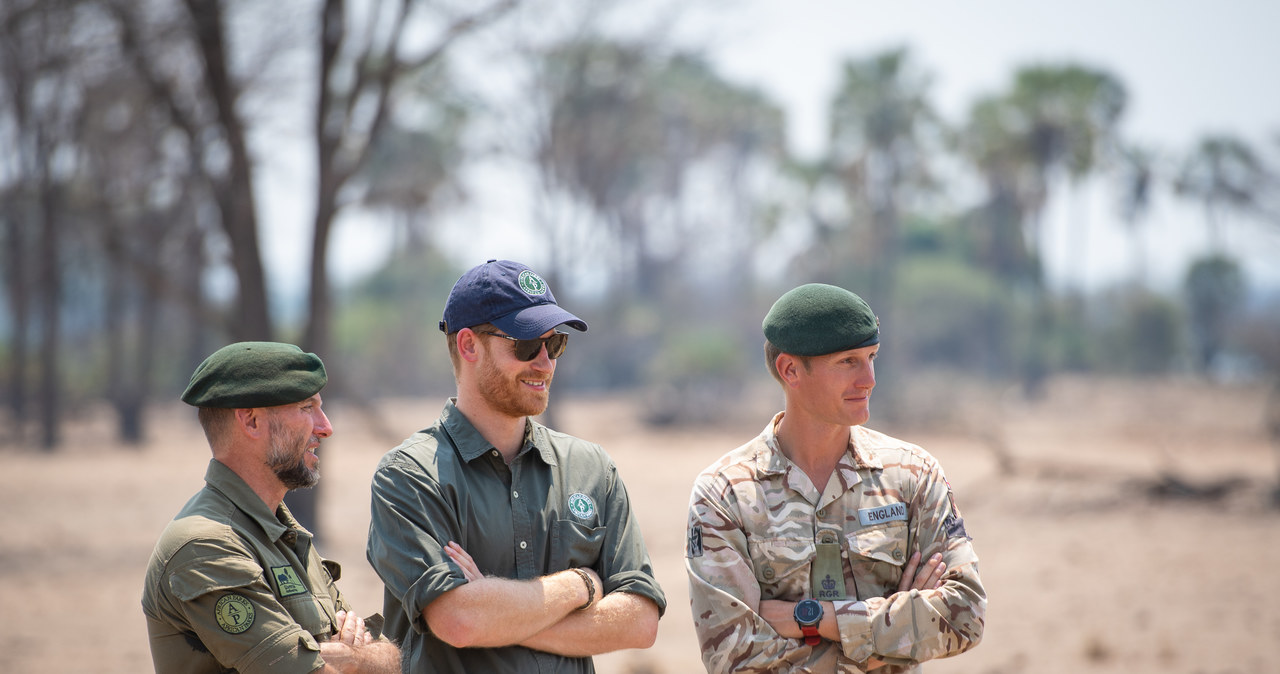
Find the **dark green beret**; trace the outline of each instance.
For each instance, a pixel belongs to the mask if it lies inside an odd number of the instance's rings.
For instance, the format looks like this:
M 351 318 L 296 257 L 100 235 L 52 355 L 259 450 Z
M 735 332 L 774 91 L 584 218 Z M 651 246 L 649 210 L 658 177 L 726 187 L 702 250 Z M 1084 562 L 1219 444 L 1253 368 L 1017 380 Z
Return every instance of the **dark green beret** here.
M 764 319 L 762 326 L 766 339 L 784 353 L 800 356 L 816 356 L 879 344 L 879 328 L 877 319 L 866 302 L 850 291 L 831 285 L 814 283 L 800 286 L 784 294 L 771 308 Z
M 224 347 L 213 353 L 198 366 L 181 398 L 184 402 L 197 407 L 232 408 L 268 407 L 302 401 L 319 392 L 328 381 L 323 362 L 314 353 L 305 353 L 295 345 L 272 342 L 239 342 Z

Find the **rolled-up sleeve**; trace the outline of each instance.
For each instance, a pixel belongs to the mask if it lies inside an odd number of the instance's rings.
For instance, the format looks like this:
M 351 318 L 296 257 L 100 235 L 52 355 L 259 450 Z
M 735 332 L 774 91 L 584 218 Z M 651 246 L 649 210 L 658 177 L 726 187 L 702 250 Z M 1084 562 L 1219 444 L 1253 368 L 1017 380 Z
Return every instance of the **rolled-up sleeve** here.
M 401 456 L 385 462 L 374 473 L 371 489 L 371 517 L 367 548 L 368 560 L 384 584 L 387 592 L 398 599 L 407 620 L 421 633 L 427 629 L 422 617 L 423 609 L 442 594 L 467 582 L 459 568 L 446 557 L 443 546 L 451 540 L 460 540 L 459 526 L 451 511 L 443 501 L 440 486 L 412 461 Z

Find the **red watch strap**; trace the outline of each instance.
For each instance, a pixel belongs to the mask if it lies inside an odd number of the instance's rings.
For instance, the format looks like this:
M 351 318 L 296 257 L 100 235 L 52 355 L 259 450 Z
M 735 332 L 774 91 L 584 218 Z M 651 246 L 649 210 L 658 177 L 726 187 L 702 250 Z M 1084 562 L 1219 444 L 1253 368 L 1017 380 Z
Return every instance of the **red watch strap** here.
M 806 645 L 813 646 L 818 645 L 821 640 L 817 626 L 813 625 L 814 626 L 801 626 L 801 630 L 803 634 Z

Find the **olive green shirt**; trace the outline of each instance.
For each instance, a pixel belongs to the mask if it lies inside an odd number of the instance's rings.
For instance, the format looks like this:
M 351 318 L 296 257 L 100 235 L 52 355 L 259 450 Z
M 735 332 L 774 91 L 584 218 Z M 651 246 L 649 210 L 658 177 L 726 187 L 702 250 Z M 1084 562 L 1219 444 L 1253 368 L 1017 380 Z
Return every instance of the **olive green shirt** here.
M 217 460 L 211 460 L 206 475 L 206 487 L 195 495 L 166 527 L 149 562 L 142 598 L 154 666 L 157 673 L 198 674 L 208 672 L 311 672 L 323 666 L 318 643 L 334 633 L 337 610 L 351 610 L 334 584 L 341 572 L 337 564 L 320 558 L 311 544 L 311 534 L 301 527 L 282 503 L 274 513 L 238 475 Z
M 382 458 L 372 480 L 372 514 L 367 557 L 385 584 L 384 607 L 387 635 L 400 643 L 406 659 L 406 672 L 563 673 L 594 672 L 591 658 L 570 658 L 520 647 L 455 649 L 432 635 L 422 617 L 422 610 L 442 594 L 467 582 L 461 569 L 446 556 L 442 546 L 455 540 L 471 555 L 482 574 L 513 579 L 532 579 L 569 568 L 590 567 L 601 577 L 605 593 L 624 591 L 650 598 L 663 612 L 667 602 L 657 582 L 622 480 L 613 462 L 600 446 L 528 421 L 524 447 L 509 466 L 450 400 L 436 424 L 411 436 Z

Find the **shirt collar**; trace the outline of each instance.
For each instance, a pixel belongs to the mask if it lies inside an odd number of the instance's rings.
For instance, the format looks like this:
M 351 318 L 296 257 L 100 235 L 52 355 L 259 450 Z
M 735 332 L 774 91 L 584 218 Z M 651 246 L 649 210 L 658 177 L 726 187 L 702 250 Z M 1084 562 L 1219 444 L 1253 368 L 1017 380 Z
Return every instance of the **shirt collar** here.
M 451 397 L 442 410 L 440 421 L 464 461 L 469 462 L 496 449 L 456 407 L 456 397 Z M 546 427 L 526 417 L 526 430 L 522 448 L 517 456 L 522 455 L 531 449 L 536 449 L 543 461 L 549 465 L 557 465 Z
M 259 524 L 270 540 L 274 542 L 291 530 L 298 532 L 299 536 L 311 537 L 309 533 L 299 525 L 282 502 L 276 512 L 272 512 L 257 494 L 241 477 L 228 467 L 215 459 L 211 459 L 205 478 L 208 485 L 224 495 L 239 509 Z
M 864 434 L 858 432 L 859 427 L 851 427 L 849 445 L 847 450 L 837 465 L 837 470 L 842 476 L 846 485 L 856 484 L 861 479 L 855 474 L 858 469 L 882 469 L 883 465 L 876 453 L 858 439 Z M 778 424 L 785 414 L 785 410 L 776 414 L 766 426 L 760 437 L 768 450 L 757 456 L 757 469 L 763 474 L 780 474 L 785 472 L 790 461 L 781 450 L 776 437 L 776 431 Z

